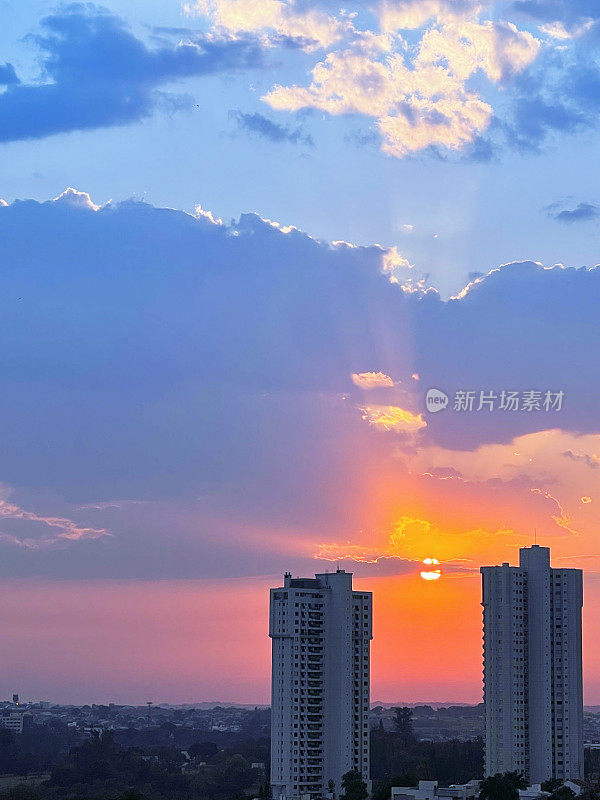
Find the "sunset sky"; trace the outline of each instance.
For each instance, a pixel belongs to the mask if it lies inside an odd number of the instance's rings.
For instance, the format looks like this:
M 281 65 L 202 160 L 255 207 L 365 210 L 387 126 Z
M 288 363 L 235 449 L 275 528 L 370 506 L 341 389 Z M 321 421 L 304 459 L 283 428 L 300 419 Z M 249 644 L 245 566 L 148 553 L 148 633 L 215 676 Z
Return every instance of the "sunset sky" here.
M 600 11 L 596 0 L 377 0 L 339 5 L 331 0 L 109 0 L 101 4 L 60 5 L 51 0 L 0 0 L 0 413 L 0 697 L 80 702 L 269 702 L 268 587 L 279 585 L 284 571 L 306 575 L 340 566 L 354 573 L 357 587 L 374 591 L 373 701 L 481 701 L 480 565 L 518 561 L 518 548 L 536 542 L 551 547 L 553 566 L 585 570 L 584 647 L 585 702 L 600 705 L 600 267 L 600 142 Z M 429 388 L 448 396 L 447 408 L 432 413 L 424 401 Z M 509 392 L 518 393 L 518 409 L 507 407 Z

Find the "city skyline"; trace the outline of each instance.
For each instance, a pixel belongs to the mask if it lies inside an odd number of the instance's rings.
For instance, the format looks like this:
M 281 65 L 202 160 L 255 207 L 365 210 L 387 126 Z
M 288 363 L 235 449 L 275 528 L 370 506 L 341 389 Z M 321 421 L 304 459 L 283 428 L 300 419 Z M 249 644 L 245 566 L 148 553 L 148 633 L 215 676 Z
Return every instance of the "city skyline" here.
M 305 576 L 341 568 L 353 573 L 356 588 L 376 594 L 371 697 L 385 701 L 479 702 L 481 695 L 480 566 L 516 562 L 519 548 L 535 543 L 552 548 L 553 566 L 585 570 L 584 653 L 585 703 L 600 704 L 600 555 L 597 507 L 600 502 L 600 297 L 598 120 L 600 13 L 589 0 L 390 0 L 337 5 L 330 0 L 121 0 L 84 4 L 39 0 L 4 0 L 0 5 L 0 447 L 0 694 L 65 701 L 184 702 L 211 700 L 267 703 L 269 694 L 268 590 L 287 569 Z

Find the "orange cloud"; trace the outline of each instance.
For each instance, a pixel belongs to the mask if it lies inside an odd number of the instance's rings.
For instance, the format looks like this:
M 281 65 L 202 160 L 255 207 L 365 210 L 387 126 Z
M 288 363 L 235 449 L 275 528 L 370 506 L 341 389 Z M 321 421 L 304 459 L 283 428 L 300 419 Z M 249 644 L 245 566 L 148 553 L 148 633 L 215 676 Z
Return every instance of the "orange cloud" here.
M 380 430 L 386 431 L 407 432 L 414 432 L 426 427 L 427 424 L 421 414 L 416 415 L 409 411 L 396 406 L 389 406 L 382 405 L 378 406 L 368 406 L 361 409 L 363 413 L 362 419 L 366 421 L 371 425 Z

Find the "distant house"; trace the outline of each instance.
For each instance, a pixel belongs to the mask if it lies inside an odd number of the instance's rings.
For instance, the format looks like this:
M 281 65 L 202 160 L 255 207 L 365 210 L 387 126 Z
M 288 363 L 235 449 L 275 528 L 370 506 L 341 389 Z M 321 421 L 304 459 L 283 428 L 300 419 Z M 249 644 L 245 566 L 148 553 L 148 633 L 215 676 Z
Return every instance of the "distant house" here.
M 468 783 L 461 785 L 452 785 L 448 787 L 440 787 L 437 781 L 419 781 L 418 787 L 393 787 L 391 791 L 391 800 L 475 800 L 479 794 L 479 789 L 480 781 L 473 780 Z
M 22 734 L 23 732 L 25 721 L 25 714 L 20 711 L 9 711 L 0 715 L 0 727 L 11 731 L 18 734 Z
M 477 800 L 479 795 L 480 781 L 473 780 L 465 784 L 440 787 L 437 781 L 419 781 L 418 787 L 392 787 L 391 792 L 391 800 Z M 542 790 L 540 784 L 535 784 L 519 791 L 519 800 L 547 800 L 549 793 Z M 581 792 L 581 785 L 572 781 L 565 781 L 564 785 L 569 788 L 578 796 Z

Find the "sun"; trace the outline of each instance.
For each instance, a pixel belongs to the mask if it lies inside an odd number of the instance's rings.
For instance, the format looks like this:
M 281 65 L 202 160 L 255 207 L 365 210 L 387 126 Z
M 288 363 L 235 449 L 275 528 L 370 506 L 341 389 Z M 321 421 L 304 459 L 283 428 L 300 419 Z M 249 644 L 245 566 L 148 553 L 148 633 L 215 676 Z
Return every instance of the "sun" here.
M 420 572 L 421 578 L 427 581 L 437 581 L 441 576 L 441 570 L 439 567 L 439 562 L 437 559 L 428 557 L 423 560 L 423 564 L 424 570 Z

